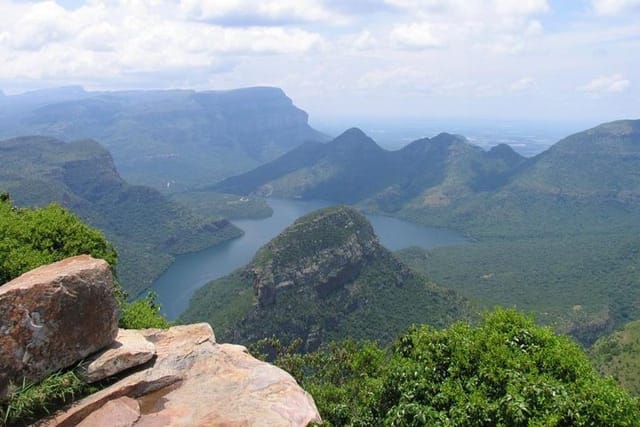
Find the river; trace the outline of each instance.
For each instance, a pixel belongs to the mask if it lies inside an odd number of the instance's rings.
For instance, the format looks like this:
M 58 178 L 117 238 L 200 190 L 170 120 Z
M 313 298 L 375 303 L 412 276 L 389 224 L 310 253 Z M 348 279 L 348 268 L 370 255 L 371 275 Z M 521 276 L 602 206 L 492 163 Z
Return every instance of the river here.
M 334 204 L 329 202 L 268 199 L 268 203 L 274 210 L 272 217 L 256 220 L 236 220 L 232 222 L 244 231 L 244 236 L 201 251 L 178 256 L 173 264 L 153 283 L 152 288 L 158 295 L 158 300 L 162 306 L 162 311 L 171 321 L 180 315 L 187 307 L 190 299 L 194 292 L 209 281 L 226 275 L 249 262 L 259 248 L 304 214 Z M 460 244 L 467 241 L 460 234 L 444 229 L 424 227 L 408 222 L 383 216 L 367 215 L 382 244 L 393 251 L 411 246 L 427 248 Z

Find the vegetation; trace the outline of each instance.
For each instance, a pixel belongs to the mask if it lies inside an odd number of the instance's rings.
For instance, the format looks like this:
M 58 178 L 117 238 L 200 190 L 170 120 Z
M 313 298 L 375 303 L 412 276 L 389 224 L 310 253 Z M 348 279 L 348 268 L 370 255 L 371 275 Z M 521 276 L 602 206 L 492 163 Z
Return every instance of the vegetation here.
M 53 373 L 38 384 L 23 382 L 20 387 L 13 390 L 6 401 L 0 404 L 0 424 L 8 426 L 24 426 L 29 425 L 41 418 L 51 414 L 61 407 L 98 390 L 97 385 L 89 385 L 77 376 L 73 369 Z
M 379 425 L 408 426 L 635 426 L 640 416 L 640 403 L 614 384 L 612 380 L 601 378 L 591 365 L 584 352 L 567 338 L 556 335 L 548 328 L 536 326 L 533 320 L 513 310 L 496 309 L 485 316 L 476 328 L 461 322 L 441 331 L 429 326 L 413 327 L 399 337 L 390 349 L 384 349 L 371 342 L 335 342 L 315 353 L 303 355 L 283 351 L 271 340 L 260 343 L 277 356 L 276 363 L 290 371 L 313 396 L 324 420 L 330 425 L 373 426 Z
M 638 320 L 625 324 L 622 328 L 607 336 L 599 339 L 590 350 L 590 355 L 593 362 L 596 367 L 601 374 L 612 376 L 618 384 L 636 396 L 640 396 L 640 321 Z
M 0 284 L 7 282 L 36 267 L 54 262 L 78 254 L 89 254 L 97 258 L 105 259 L 115 269 L 117 256 L 113 247 L 107 241 L 102 233 L 85 225 L 74 215 L 57 205 L 52 204 L 43 208 L 27 209 L 14 207 L 9 196 L 6 193 L 0 197 Z
M 137 300 L 132 302 L 123 304 L 121 308 L 121 312 L 119 324 L 121 328 L 132 329 L 157 328 L 166 329 L 172 325 L 160 312 L 161 308 L 157 302 L 157 296 L 154 292 L 149 292 L 146 297 Z
M 559 332 L 570 334 L 587 346 L 591 345 L 595 340 L 627 322 L 640 317 L 640 272 L 636 269 L 640 259 L 640 238 L 634 234 L 612 234 L 604 236 L 597 234 L 526 239 L 507 239 L 475 242 L 470 244 L 426 250 L 415 248 L 400 251 L 396 254 L 403 262 L 440 284 L 489 307 L 497 305 L 515 307 L 534 314 L 544 324 L 554 325 Z

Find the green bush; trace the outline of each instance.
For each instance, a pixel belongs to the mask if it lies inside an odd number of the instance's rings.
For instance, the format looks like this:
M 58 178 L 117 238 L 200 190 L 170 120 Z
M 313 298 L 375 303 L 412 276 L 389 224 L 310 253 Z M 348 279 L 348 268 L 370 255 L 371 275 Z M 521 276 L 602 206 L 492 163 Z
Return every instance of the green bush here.
M 172 325 L 160 312 L 161 308 L 157 302 L 157 295 L 150 291 L 145 298 L 142 298 L 130 303 L 124 303 L 121 307 L 121 315 L 119 325 L 121 328 L 132 329 L 157 328 L 167 328 Z
M 0 284 L 7 282 L 36 267 L 58 261 L 71 256 L 82 254 L 87 254 L 106 260 L 115 271 L 117 255 L 113 247 L 106 239 L 102 233 L 86 225 L 73 214 L 56 204 L 52 204 L 42 208 L 17 208 L 12 205 L 10 197 L 5 193 L 0 200 Z
M 565 337 L 556 335 L 548 328 L 536 326 L 533 320 L 514 310 L 495 309 L 476 327 L 460 322 L 442 330 L 427 326 L 413 327 L 399 338 L 391 349 L 385 350 L 370 342 L 355 342 L 334 343 L 320 352 L 306 355 L 283 355 L 277 361 L 278 365 L 290 370 L 314 398 L 323 418 L 329 425 L 454 426 L 635 426 L 640 418 L 640 403 L 610 380 L 600 377 L 591 365 L 582 349 Z

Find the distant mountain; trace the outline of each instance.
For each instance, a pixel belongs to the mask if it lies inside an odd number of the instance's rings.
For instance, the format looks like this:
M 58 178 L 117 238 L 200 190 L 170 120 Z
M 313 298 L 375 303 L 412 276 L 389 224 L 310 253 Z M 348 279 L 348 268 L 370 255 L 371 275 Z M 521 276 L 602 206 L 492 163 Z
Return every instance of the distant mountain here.
M 107 236 L 116 246 L 120 255 L 119 266 L 119 276 L 125 288 L 134 294 L 146 288 L 150 283 L 172 260 L 172 255 L 200 249 L 240 235 L 241 231 L 225 220 L 206 220 L 193 214 L 182 206 L 170 201 L 158 191 L 148 187 L 128 185 L 117 173 L 110 154 L 94 140 L 83 140 L 67 143 L 44 137 L 23 137 L 0 141 L 0 191 L 9 191 L 16 204 L 26 206 L 41 206 L 55 201 L 72 210 L 91 225 L 104 231 Z
M 207 321 L 216 326 L 217 337 L 222 341 L 249 342 L 275 335 L 287 342 L 298 337 L 304 338 L 306 350 L 312 350 L 325 340 L 349 337 L 374 339 L 389 342 L 399 333 L 413 323 L 429 323 L 441 327 L 470 314 L 468 302 L 454 292 L 438 287 L 400 263 L 388 250 L 381 246 L 371 226 L 364 216 L 350 207 L 332 207 L 313 212 L 299 219 L 258 251 L 251 263 L 230 275 L 207 284 L 195 293 L 187 310 L 179 320 L 183 322 Z
M 487 152 L 467 142 L 463 137 L 444 133 L 430 139 L 426 138 L 418 140 L 397 151 L 385 151 L 360 130 L 355 128 L 347 131 L 329 143 L 303 145 L 273 161 L 244 174 L 226 179 L 211 188 L 215 190 L 240 194 L 258 194 L 311 199 L 315 198 L 347 203 L 358 203 L 390 213 L 400 210 L 404 204 L 417 197 L 438 205 L 448 204 L 449 200 L 458 198 L 474 192 L 490 190 L 503 184 L 514 170 L 525 160 L 507 145 L 498 146 Z
M 228 176 L 248 170 L 272 159 L 306 141 L 323 140 L 324 136 L 309 126 L 307 114 L 294 106 L 291 100 L 279 88 L 261 87 L 224 91 L 199 92 L 188 90 L 89 92 L 74 86 L 32 92 L 0 98 L 0 137 L 8 138 L 23 135 L 44 135 L 68 140 L 90 138 L 101 141 L 112 154 L 118 170 L 128 182 L 152 186 L 162 190 L 177 190 L 210 184 Z

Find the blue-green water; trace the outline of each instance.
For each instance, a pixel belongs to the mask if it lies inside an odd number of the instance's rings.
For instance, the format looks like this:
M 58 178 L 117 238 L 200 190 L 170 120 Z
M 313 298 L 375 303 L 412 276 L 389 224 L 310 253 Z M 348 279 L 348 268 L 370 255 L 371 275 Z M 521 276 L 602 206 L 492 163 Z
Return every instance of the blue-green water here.
M 152 286 L 157 294 L 165 315 L 170 319 L 174 319 L 187 308 L 190 298 L 196 290 L 211 280 L 224 276 L 249 262 L 259 248 L 270 240 L 301 216 L 314 210 L 328 206 L 333 203 L 321 201 L 305 201 L 271 199 L 267 200 L 275 213 L 269 218 L 257 220 L 238 220 L 233 223 L 246 232 L 242 237 L 202 251 L 178 256 L 176 260 L 163 275 L 156 280 Z M 465 243 L 465 238 L 459 234 L 448 230 L 425 227 L 397 219 L 381 216 L 367 215 L 383 245 L 392 250 L 396 250 L 411 246 L 429 248 Z

